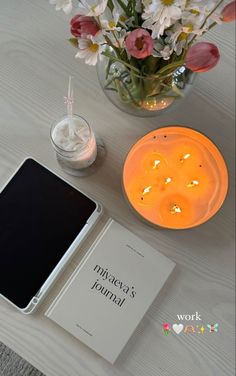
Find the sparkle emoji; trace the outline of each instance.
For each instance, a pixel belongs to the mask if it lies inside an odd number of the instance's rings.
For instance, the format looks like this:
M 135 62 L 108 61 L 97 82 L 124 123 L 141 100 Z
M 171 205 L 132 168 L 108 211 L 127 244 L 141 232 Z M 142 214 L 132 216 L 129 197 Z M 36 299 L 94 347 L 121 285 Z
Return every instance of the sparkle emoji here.
M 195 333 L 202 334 L 205 332 L 205 328 L 202 324 L 201 326 L 197 325 L 196 324 L 196 329 L 199 331 L 195 331 L 197 332 Z
M 205 329 L 203 325 L 202 325 L 200 329 L 201 333 L 203 334 L 205 331 Z

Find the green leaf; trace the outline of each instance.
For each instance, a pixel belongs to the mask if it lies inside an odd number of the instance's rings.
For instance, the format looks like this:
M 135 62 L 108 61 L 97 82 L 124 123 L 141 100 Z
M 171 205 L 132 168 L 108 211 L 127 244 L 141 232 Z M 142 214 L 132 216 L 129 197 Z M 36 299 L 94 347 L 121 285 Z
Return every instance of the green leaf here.
M 117 4 L 118 3 L 125 13 L 126 14 L 130 17 L 131 15 L 130 13 L 129 15 L 128 6 L 125 5 L 122 0 L 117 0 Z
M 172 84 L 172 88 L 173 92 L 177 94 L 178 96 L 183 97 L 184 97 L 184 93 L 180 91 L 178 87 L 174 84 Z
M 171 70 L 171 71 L 176 69 L 181 66 L 184 65 L 184 61 L 182 60 L 178 61 L 177 61 L 169 64 L 160 69 L 157 73 L 160 74 L 166 73 L 166 72 Z
M 69 41 L 72 45 L 74 47 L 78 48 L 78 42 L 77 38 L 70 38 Z
M 140 71 L 136 68 L 130 64 L 127 63 L 121 59 L 118 58 L 106 51 L 104 51 L 101 53 L 110 59 L 114 61 L 120 62 L 122 64 L 128 68 L 133 70 L 134 71 L 138 73 L 140 73 Z
M 153 74 L 157 71 L 158 61 L 159 63 L 159 58 L 157 57 L 150 56 L 148 57 L 144 60 L 144 67 L 147 69 L 144 69 L 144 70 L 147 75 L 152 74 Z

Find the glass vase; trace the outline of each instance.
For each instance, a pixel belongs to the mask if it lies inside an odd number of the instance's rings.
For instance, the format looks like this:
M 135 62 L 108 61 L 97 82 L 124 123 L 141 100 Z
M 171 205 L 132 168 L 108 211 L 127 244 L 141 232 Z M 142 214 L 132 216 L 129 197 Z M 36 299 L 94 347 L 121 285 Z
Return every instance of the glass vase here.
M 121 110 L 133 115 L 143 117 L 152 117 L 161 114 L 166 111 L 175 108 L 184 98 L 192 87 L 196 76 L 196 74 L 184 66 L 180 66 L 175 70 L 159 77 L 158 73 L 147 76 L 142 76 L 131 70 L 121 63 L 102 55 L 97 64 L 97 71 L 98 79 L 103 90 L 108 99 L 117 107 Z

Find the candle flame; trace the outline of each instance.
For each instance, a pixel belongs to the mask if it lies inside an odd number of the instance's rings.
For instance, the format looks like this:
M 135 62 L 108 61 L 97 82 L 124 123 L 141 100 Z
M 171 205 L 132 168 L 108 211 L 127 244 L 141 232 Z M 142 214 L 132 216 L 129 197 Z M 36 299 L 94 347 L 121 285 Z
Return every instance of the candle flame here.
M 183 158 L 182 156 L 180 160 L 183 164 L 184 160 L 186 160 L 192 155 L 188 153 L 187 153 L 183 155 Z
M 184 159 L 188 159 L 191 155 L 188 153 L 183 156 Z
M 187 187 L 191 188 L 200 184 L 199 183 L 197 180 L 194 180 L 190 182 L 187 186 Z
M 174 204 L 170 211 L 172 215 L 173 214 L 177 214 L 182 212 L 182 209 L 176 204 Z
M 165 184 L 169 184 L 172 180 L 173 179 L 169 177 L 165 179 Z
M 161 160 L 155 160 L 153 164 L 153 167 L 151 168 L 156 169 L 161 162 L 159 161 Z
M 150 192 L 150 191 L 152 187 L 153 186 L 149 186 L 145 188 L 144 189 L 142 193 L 144 195 Z

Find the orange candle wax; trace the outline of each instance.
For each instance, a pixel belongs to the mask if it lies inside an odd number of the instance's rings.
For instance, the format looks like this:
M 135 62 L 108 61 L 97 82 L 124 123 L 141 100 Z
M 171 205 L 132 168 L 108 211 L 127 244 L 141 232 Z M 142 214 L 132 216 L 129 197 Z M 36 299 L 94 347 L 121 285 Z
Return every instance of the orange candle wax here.
M 131 149 L 126 159 L 123 174 L 123 184 L 125 193 L 132 207 L 145 219 L 153 224 L 168 228 L 181 229 L 194 227 L 208 220 L 219 210 L 226 196 L 228 185 L 228 176 L 226 166 L 223 158 L 216 146 L 206 137 L 200 133 L 189 128 L 174 126 L 170 126 L 150 132 L 138 141 Z

